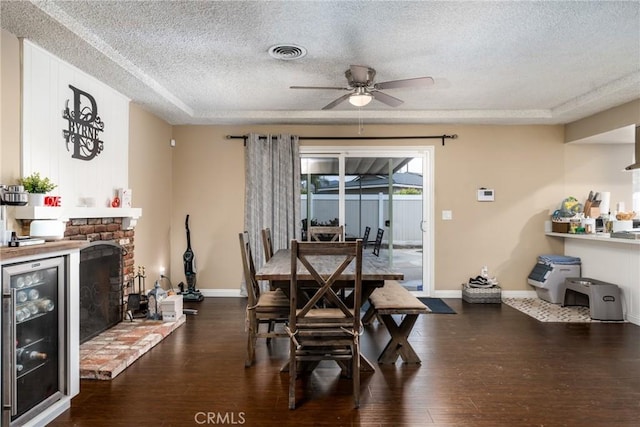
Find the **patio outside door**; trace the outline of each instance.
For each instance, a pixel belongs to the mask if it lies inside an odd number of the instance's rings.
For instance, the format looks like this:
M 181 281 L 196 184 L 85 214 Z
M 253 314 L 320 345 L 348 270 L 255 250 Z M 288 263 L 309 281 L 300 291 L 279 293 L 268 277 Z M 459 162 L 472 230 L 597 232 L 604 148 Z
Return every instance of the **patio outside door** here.
M 402 283 L 406 288 L 425 296 L 433 294 L 432 195 L 433 191 L 431 159 L 432 153 L 428 151 L 403 150 L 399 149 L 390 152 L 352 147 L 328 150 L 324 148 L 301 147 L 302 212 L 303 226 L 309 221 L 313 224 L 344 224 L 347 239 L 364 237 L 366 227 L 371 228 L 365 254 L 371 257 L 378 229 L 384 230 L 379 256 L 387 258 L 391 264 L 405 274 L 405 279 Z

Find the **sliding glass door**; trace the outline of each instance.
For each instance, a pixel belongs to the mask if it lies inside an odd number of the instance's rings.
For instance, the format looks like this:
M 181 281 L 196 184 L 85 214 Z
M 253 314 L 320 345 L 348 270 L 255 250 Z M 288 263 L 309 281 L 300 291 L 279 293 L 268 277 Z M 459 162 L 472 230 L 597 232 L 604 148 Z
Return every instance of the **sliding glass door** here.
M 432 295 L 433 260 L 432 249 L 432 207 L 431 152 L 412 149 L 381 150 L 351 147 L 328 148 L 322 147 L 301 147 L 302 215 L 303 235 L 307 224 L 317 225 L 344 224 L 347 239 L 363 238 L 368 234 L 365 251 L 366 256 L 386 257 L 387 261 L 406 275 L 402 283 L 406 288 L 424 295 Z

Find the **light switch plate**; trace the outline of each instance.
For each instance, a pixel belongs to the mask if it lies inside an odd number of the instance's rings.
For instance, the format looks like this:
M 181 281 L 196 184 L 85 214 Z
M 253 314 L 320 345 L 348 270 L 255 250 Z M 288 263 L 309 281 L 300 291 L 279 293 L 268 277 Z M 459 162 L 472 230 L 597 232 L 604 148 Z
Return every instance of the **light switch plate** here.
M 443 210 L 442 213 L 442 220 L 452 220 L 452 211 L 450 210 Z

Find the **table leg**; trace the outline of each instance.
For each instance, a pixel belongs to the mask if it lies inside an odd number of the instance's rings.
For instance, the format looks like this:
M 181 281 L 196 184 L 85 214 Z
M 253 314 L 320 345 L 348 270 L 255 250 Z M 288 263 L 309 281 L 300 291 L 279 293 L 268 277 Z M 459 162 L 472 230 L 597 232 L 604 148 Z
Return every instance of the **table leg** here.
M 380 317 L 392 337 L 378 359 L 378 363 L 395 363 L 398 357 L 401 356 L 404 363 L 421 363 L 420 359 L 408 341 L 408 337 L 418 317 L 418 314 L 407 314 L 398 326 L 390 314 L 380 315 Z

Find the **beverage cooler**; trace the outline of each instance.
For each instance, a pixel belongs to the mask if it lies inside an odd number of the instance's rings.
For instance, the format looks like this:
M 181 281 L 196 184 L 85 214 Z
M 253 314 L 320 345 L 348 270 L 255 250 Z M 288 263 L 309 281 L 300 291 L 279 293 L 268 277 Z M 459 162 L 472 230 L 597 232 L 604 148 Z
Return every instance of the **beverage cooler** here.
M 2 426 L 22 425 L 68 394 L 67 366 L 68 360 L 66 328 L 67 320 L 65 314 L 66 291 L 65 257 L 61 256 L 13 264 L 5 264 L 2 268 L 2 290 L 3 294 L 2 315 Z

